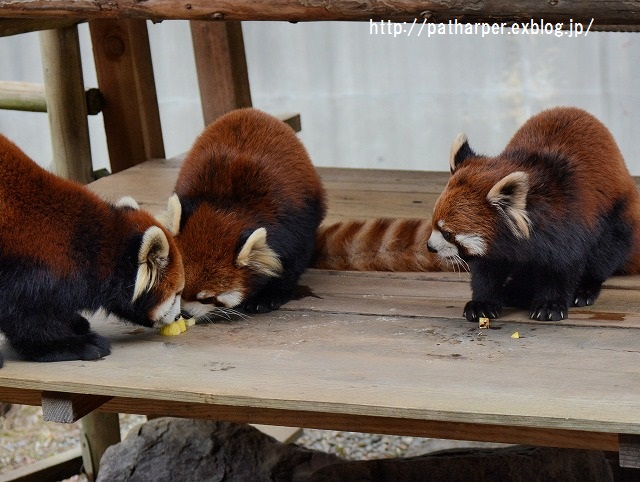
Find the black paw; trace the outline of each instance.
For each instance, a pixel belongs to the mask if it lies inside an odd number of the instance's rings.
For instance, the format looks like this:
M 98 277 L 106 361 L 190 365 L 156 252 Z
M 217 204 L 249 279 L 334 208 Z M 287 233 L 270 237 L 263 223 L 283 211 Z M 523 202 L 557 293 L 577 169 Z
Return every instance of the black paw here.
M 530 318 L 541 321 L 558 321 L 567 318 L 568 314 L 568 307 L 566 303 L 556 302 L 545 302 L 532 305 L 530 309 Z
M 254 300 L 246 303 L 241 306 L 244 312 L 251 313 L 268 313 L 279 308 L 284 302 L 278 299 L 273 299 L 269 300 Z
M 49 345 L 37 344 L 39 345 L 22 345 L 19 349 L 25 359 L 40 362 L 51 362 L 81 360 L 96 360 L 108 355 L 112 352 L 109 340 L 95 333 L 91 332 L 86 335 L 66 338 L 66 339 L 51 340 Z
M 470 322 L 477 322 L 479 318 L 489 318 L 494 319 L 499 317 L 502 311 L 502 306 L 496 303 L 485 302 L 481 301 L 475 301 L 471 300 L 466 304 L 462 315 Z
M 579 287 L 576 291 L 574 295 L 573 302 L 573 306 L 579 307 L 590 306 L 594 304 L 599 294 L 600 290 L 599 287 L 597 290 L 581 287 Z

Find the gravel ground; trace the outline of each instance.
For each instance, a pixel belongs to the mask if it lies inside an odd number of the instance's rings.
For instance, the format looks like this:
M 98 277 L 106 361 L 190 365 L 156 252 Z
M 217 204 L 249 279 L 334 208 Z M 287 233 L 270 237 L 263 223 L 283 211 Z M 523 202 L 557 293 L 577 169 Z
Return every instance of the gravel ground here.
M 80 423 L 70 425 L 51 422 L 43 422 L 41 407 L 13 405 L 3 416 L 2 403 L 0 405 L 0 474 L 27 465 L 36 461 L 77 447 L 79 443 Z M 308 448 L 335 454 L 347 460 L 368 460 L 380 458 L 403 457 L 415 456 L 443 449 L 474 446 L 499 446 L 499 444 L 486 444 L 445 440 L 336 431 L 305 429 L 295 443 Z M 122 437 L 124 438 L 129 429 L 145 421 L 147 417 L 134 415 L 120 415 Z M 79 475 L 65 482 L 85 482 L 86 478 Z

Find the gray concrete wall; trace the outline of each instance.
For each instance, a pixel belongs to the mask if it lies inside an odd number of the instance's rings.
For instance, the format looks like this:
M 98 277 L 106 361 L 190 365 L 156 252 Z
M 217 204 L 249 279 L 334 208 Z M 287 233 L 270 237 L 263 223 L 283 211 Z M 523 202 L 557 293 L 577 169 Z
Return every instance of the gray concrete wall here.
M 518 126 L 538 110 L 557 105 L 574 105 L 587 109 L 603 121 L 615 136 L 633 174 L 640 175 L 640 146 L 638 142 L 640 91 L 635 87 L 640 73 L 640 34 L 591 33 L 586 37 L 491 35 L 484 38 L 473 35 L 399 36 L 370 34 L 369 23 L 315 23 L 301 24 L 248 22 L 243 25 L 254 106 L 273 112 L 296 111 L 303 115 L 303 139 L 316 165 L 434 170 L 446 170 L 449 144 L 458 132 L 466 131 L 475 150 L 489 154 L 498 153 Z M 149 26 L 167 155 L 185 152 L 203 127 L 189 31 L 187 22 L 166 22 Z M 42 80 L 37 33 L 0 39 L 1 76 L 5 80 L 21 80 L 38 82 Z M 46 115 L 0 111 L 0 131 L 12 138 L 43 165 L 49 164 L 50 152 Z M 92 145 L 96 167 L 108 164 L 101 117 L 91 119 Z M 86 24 L 81 27 L 86 86 L 96 85 Z

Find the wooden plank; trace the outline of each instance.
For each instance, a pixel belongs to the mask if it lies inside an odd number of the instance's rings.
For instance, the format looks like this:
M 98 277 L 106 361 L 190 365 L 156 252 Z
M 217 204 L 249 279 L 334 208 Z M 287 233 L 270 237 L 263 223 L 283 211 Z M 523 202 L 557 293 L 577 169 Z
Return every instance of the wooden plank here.
M 135 330 L 114 321 L 94 319 L 94 329 L 112 340 L 113 354 L 98 363 L 70 362 L 37 365 L 17 360 L 10 350 L 3 350 L 7 361 L 0 373 L 0 385 L 82 393 L 167 402 L 243 407 L 260 413 L 264 409 L 349 416 L 380 417 L 613 433 L 640 433 L 640 377 L 636 368 L 637 348 L 640 344 L 640 328 L 611 329 L 505 321 L 499 329 L 480 332 L 467 322 L 428 316 L 430 305 L 425 303 L 425 315 L 412 317 L 396 316 L 389 310 L 397 304 L 397 297 L 387 298 L 387 315 L 353 315 L 336 312 L 329 302 L 321 313 L 302 310 L 281 311 L 240 320 L 193 327 L 178 338 L 169 340 L 150 330 Z M 291 420 L 252 420 L 257 423 L 291 424 Z M 158 359 L 164 360 L 162 373 L 156 371 Z M 510 337 L 515 330 L 523 336 L 516 341 Z
M 38 18 L 34 19 L 28 18 L 0 18 L 0 37 L 21 34 L 36 31 L 55 29 L 73 26 L 83 21 L 82 19 L 72 18 Z
M 621 434 L 619 437 L 619 459 L 620 467 L 629 468 L 640 469 L 640 435 L 633 435 Z
M 0 482 L 52 482 L 67 479 L 82 472 L 83 463 L 80 448 L 76 448 L 46 458 L 32 463 L 26 466 L 6 472 L 0 473 Z
M 81 394 L 73 394 L 57 392 L 44 392 L 42 395 L 43 420 L 64 423 L 74 423 L 98 408 L 108 401 L 112 397 L 104 396 L 96 396 Z
M 99 87 L 105 98 L 105 104 L 103 113 L 112 172 L 117 172 L 154 157 L 161 158 L 165 156 L 147 28 L 144 20 L 116 20 L 105 19 L 89 22 Z
M 47 30 L 40 33 L 40 41 L 50 130 L 52 143 L 53 165 L 55 172 L 62 177 L 83 183 L 87 183 L 93 180 L 93 173 L 87 116 L 87 111 L 77 26 L 72 26 L 54 30 Z
M 258 409 L 251 407 L 204 404 L 188 404 L 166 401 L 133 399 L 116 397 L 105 405 L 102 409 L 115 412 L 131 411 L 135 413 L 146 413 L 187 418 L 204 419 L 242 423 L 273 424 L 294 424 L 307 428 L 368 432 L 382 434 L 451 439 L 525 444 L 560 447 L 618 451 L 618 434 L 541 428 L 467 423 L 454 423 L 430 420 L 376 416 L 367 416 L 351 413 L 339 413 L 323 412 L 320 406 L 315 410 L 295 411 L 266 408 Z
M 188 4 L 167 0 L 149 0 L 142 2 L 131 0 L 100 1 L 86 0 L 0 0 L 0 17 L 27 17 L 134 18 L 236 21 L 241 20 L 258 20 L 305 21 L 332 20 L 413 22 L 420 23 L 426 21 L 435 23 L 460 22 L 512 22 L 517 21 L 538 23 L 543 20 L 548 23 L 567 22 L 571 19 L 579 19 L 588 23 L 593 17 L 599 27 L 636 25 L 640 24 L 640 12 L 633 2 L 622 2 L 618 0 L 593 0 L 581 2 L 579 7 L 573 2 L 543 2 L 532 0 L 509 1 L 505 0 L 486 0 L 480 3 L 474 0 L 444 3 L 440 0 L 368 1 L 320 1 L 312 2 L 300 0 L 247 0 L 230 2 L 221 0 L 191 0 Z
M 222 115 L 232 110 L 243 107 L 248 107 L 252 105 L 242 31 L 241 22 L 227 22 L 217 23 L 201 21 L 194 21 L 190 23 L 205 125 L 209 124 Z

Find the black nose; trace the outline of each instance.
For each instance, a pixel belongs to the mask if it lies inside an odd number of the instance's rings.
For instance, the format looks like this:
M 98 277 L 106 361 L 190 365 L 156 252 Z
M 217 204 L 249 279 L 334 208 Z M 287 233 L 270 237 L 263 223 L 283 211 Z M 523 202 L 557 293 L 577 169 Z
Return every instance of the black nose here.
M 437 253 L 437 249 L 436 249 L 432 246 L 430 242 L 428 242 L 427 245 L 428 251 L 432 253 Z

